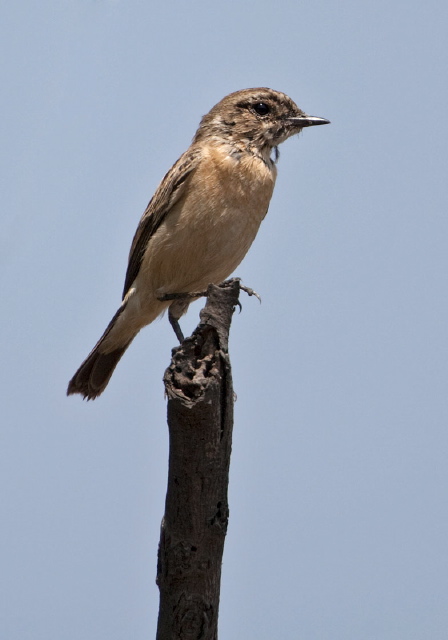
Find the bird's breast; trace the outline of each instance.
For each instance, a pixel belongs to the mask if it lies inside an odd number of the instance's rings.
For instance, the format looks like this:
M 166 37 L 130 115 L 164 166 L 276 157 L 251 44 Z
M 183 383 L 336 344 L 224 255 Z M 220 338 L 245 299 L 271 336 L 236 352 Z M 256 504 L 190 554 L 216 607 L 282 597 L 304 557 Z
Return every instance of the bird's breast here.
M 168 214 L 149 244 L 143 267 L 148 285 L 160 292 L 177 292 L 201 290 L 211 283 L 217 283 L 227 278 L 236 268 L 243 259 L 254 239 L 268 208 L 275 182 L 276 170 L 258 158 L 246 153 L 237 158 L 213 148 L 205 150 L 201 162 L 190 179 L 184 194 Z
M 212 225 L 222 223 L 223 225 L 232 224 L 242 229 L 253 224 L 259 224 L 265 215 L 272 195 L 275 179 L 274 172 L 258 158 L 248 154 L 244 154 L 239 158 L 213 151 L 204 159 L 193 177 L 189 191 L 189 200 L 186 209 L 190 211 L 190 206 L 197 211 L 202 223 L 205 217 Z

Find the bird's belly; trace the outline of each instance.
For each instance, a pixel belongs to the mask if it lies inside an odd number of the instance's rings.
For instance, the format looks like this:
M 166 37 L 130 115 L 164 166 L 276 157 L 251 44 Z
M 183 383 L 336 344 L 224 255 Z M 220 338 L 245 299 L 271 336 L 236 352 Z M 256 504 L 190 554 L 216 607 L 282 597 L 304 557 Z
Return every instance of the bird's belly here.
M 236 209 L 222 208 L 218 217 L 211 219 L 208 212 L 201 215 L 201 211 L 196 210 L 188 223 L 170 231 L 161 229 L 158 237 L 153 244 L 153 253 L 147 266 L 146 273 L 150 288 L 159 292 L 188 292 L 202 289 L 211 283 L 219 283 L 230 275 L 243 259 L 256 236 L 262 217 L 257 217 Z
M 165 293 L 193 292 L 205 289 L 209 283 L 220 283 L 235 270 L 245 256 L 255 237 L 267 210 L 273 189 L 275 177 L 263 175 L 258 182 L 251 173 L 250 181 L 244 180 L 244 174 L 226 181 L 218 170 L 208 176 L 198 175 L 196 184 L 192 184 L 186 197 L 175 205 L 149 243 L 137 281 L 150 295 L 153 291 L 157 297 Z

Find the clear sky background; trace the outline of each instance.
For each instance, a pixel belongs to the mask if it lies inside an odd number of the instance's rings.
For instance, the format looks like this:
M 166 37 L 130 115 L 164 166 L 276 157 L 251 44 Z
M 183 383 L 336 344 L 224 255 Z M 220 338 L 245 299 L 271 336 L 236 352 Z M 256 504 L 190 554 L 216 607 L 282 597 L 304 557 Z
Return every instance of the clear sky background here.
M 448 636 L 448 420 L 447 3 L 342 0 L 309 2 L 78 0 L 3 2 L 0 28 L 2 108 L 1 129 L 2 206 L 0 248 L 2 299 L 0 473 L 0 637 L 5 640 L 139 640 L 155 637 L 159 593 L 155 584 L 157 546 L 166 488 L 168 443 L 162 377 L 176 339 L 165 317 L 140 333 L 120 363 L 104 395 L 93 403 L 65 395 L 67 382 L 100 335 L 119 304 L 131 239 L 141 214 L 162 176 L 189 144 L 202 115 L 231 90 L 265 85 L 289 94 L 307 113 L 331 119 L 331 125 L 308 130 L 282 145 L 278 181 L 268 215 L 251 250 L 236 274 L 261 294 L 263 302 L 242 296 L 243 312 L 234 316 L 230 346 L 237 396 L 230 491 L 230 521 L 224 557 L 220 623 L 220 638 L 270 640 L 446 640 Z M 182 324 L 187 333 L 194 329 L 201 304 L 194 304 Z

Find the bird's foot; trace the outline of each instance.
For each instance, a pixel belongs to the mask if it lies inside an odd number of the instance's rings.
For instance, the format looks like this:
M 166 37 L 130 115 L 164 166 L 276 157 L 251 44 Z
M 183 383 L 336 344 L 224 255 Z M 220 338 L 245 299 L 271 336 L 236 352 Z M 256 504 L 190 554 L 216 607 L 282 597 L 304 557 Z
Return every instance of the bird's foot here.
M 180 343 L 184 341 L 184 336 L 179 324 L 179 319 L 186 311 L 191 301 L 207 295 L 207 291 L 202 291 L 200 292 L 192 292 L 166 293 L 158 297 L 157 299 L 164 302 L 168 301 L 172 301 L 168 311 L 168 319 Z M 235 279 L 239 281 L 239 288 L 250 296 L 254 296 L 261 302 L 261 297 L 256 291 L 251 288 L 241 284 L 238 278 Z M 222 285 L 230 284 L 234 282 L 235 278 L 223 281 Z M 242 308 L 241 303 L 238 301 L 238 305 L 241 312 Z
M 261 298 L 259 294 L 254 290 L 241 284 L 240 285 L 240 289 L 245 292 L 250 296 L 255 296 L 259 301 L 261 304 Z

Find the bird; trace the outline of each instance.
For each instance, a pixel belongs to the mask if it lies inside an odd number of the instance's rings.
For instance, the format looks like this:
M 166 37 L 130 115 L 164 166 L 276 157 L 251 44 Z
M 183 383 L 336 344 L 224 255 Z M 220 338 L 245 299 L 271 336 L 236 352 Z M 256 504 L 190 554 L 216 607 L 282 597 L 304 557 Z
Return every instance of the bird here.
M 166 311 L 179 341 L 183 339 L 178 320 L 187 310 L 193 298 L 187 294 L 205 290 L 209 284 L 219 284 L 231 275 L 246 255 L 268 210 L 277 175 L 278 145 L 307 126 L 330 124 L 328 119 L 306 115 L 286 94 L 264 87 L 236 91 L 226 96 L 203 117 L 190 146 L 180 157 L 162 179 L 140 220 L 131 245 L 121 304 L 101 337 L 69 382 L 67 395 L 80 394 L 87 400 L 95 399 L 104 391 L 116 366 L 138 332 Z

